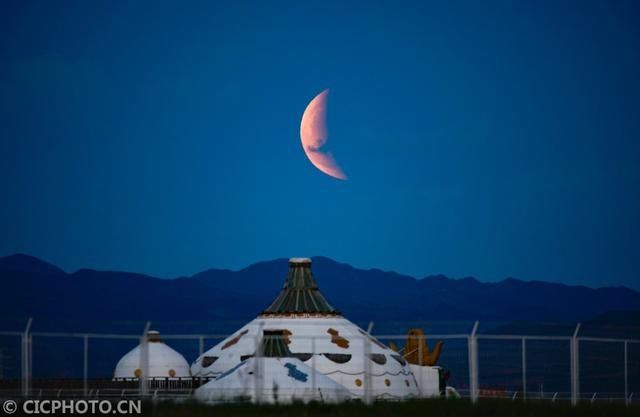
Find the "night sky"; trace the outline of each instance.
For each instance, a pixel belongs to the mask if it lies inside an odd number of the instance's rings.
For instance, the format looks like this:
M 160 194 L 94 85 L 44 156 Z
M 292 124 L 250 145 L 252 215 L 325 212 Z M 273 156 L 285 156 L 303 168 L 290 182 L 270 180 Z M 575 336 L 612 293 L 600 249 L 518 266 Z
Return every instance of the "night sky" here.
M 246 2 L 2 1 L 0 9 L 0 256 L 21 252 L 40 257 L 70 271 L 83 267 L 136 271 L 167 277 L 191 274 L 210 267 L 240 268 L 258 261 L 281 257 L 323 255 L 360 267 L 388 269 L 417 276 L 437 273 L 495 281 L 509 276 L 596 286 L 623 285 L 640 289 L 640 1 L 507 1 L 495 2 L 256 1 Z M 323 174 L 309 162 L 302 150 L 299 133 L 301 115 L 311 98 L 330 87 L 328 118 L 331 151 L 349 178 L 343 182 Z

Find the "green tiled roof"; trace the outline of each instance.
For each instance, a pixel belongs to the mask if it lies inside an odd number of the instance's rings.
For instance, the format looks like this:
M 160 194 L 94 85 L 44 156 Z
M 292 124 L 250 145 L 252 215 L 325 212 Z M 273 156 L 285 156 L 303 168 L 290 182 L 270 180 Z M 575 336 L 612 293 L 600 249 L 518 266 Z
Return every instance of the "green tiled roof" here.
M 311 272 L 311 260 L 306 258 L 294 258 L 289 261 L 289 272 L 283 288 L 279 295 L 267 309 L 263 311 L 262 315 L 310 314 L 339 315 L 339 312 L 332 307 L 320 291 Z
M 287 345 L 287 336 L 284 330 L 264 330 L 262 342 L 262 356 L 267 357 L 291 357 L 293 356 Z

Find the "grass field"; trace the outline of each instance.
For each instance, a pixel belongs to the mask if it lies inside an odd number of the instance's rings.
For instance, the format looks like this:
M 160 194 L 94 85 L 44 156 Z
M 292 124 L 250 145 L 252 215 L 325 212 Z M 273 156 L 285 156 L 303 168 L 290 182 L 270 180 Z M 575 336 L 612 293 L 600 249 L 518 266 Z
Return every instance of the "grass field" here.
M 180 404 L 172 403 L 161 403 L 146 409 L 145 415 L 152 415 L 158 417 L 240 416 L 299 417 L 326 417 L 330 416 L 359 417 L 477 417 L 500 417 L 504 416 L 515 417 L 615 417 L 640 416 L 640 406 L 626 407 L 622 404 L 584 404 L 574 407 L 567 403 L 557 403 L 530 401 L 528 402 L 486 399 L 474 405 L 465 400 L 430 400 L 377 403 L 371 406 L 355 403 L 336 405 L 308 404 L 309 405 L 297 404 L 285 406 L 257 406 L 249 404 L 234 404 L 209 406 L 193 403 Z

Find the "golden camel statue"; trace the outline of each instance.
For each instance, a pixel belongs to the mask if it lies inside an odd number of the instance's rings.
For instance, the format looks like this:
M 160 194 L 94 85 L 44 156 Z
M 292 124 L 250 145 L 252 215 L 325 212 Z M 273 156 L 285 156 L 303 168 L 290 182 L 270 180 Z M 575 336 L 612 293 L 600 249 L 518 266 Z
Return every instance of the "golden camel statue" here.
M 423 330 L 418 328 L 414 328 L 409 330 L 404 348 L 399 350 L 395 343 L 391 342 L 389 345 L 391 349 L 399 353 L 403 351 L 403 356 L 408 363 L 423 366 L 434 366 L 437 362 L 441 353 L 443 342 L 441 341 L 437 342 L 433 351 L 431 353 L 426 343 L 426 339 Z

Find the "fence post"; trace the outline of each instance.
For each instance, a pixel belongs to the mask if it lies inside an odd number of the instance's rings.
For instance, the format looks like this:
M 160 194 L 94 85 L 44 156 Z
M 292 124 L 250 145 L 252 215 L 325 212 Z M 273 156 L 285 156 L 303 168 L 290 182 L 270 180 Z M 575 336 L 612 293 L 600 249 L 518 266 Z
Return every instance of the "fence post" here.
M 87 395 L 88 385 L 88 335 L 84 335 L 83 340 L 84 338 L 84 345 L 83 368 L 83 393 L 85 397 Z
M 479 394 L 478 383 L 478 369 L 477 346 L 477 342 L 476 333 L 479 325 L 479 321 L 475 321 L 471 334 L 468 338 L 468 351 L 469 373 L 469 377 L 470 397 L 472 402 L 475 403 L 478 401 Z
M 527 377 L 526 354 L 526 337 L 523 336 L 522 339 L 522 392 L 523 400 L 526 400 L 527 394 Z
M 254 342 L 256 346 L 255 351 L 255 387 L 255 391 L 254 396 L 255 402 L 259 404 L 263 402 L 264 378 L 263 360 L 262 358 L 264 355 L 263 348 L 264 344 L 263 341 L 265 338 L 274 337 L 272 336 L 264 335 L 263 328 L 265 324 L 261 323 L 255 336 Z
M 22 394 L 25 398 L 29 395 L 30 375 L 30 370 L 31 366 L 30 361 L 31 357 L 30 350 L 30 338 L 29 334 L 33 319 L 29 318 L 22 336 L 22 353 L 21 357 L 22 367 Z
M 629 406 L 628 395 L 628 342 L 626 339 L 624 342 L 624 379 L 625 401 L 625 405 Z
M 373 400 L 372 391 L 371 362 L 370 358 L 371 350 L 371 344 L 366 336 L 361 335 L 363 343 L 364 355 L 364 400 L 365 404 L 372 404 Z M 371 329 L 371 323 L 370 326 Z
M 416 340 L 418 347 L 418 366 L 419 364 L 421 371 L 423 366 L 424 365 L 422 360 L 423 358 L 422 341 L 419 335 L 418 335 L 413 338 Z M 420 371 L 419 376 L 418 385 L 420 389 L 420 396 L 422 396 L 423 389 L 424 385 L 423 384 L 423 376 L 424 372 Z M 424 340 L 426 345 L 426 337 L 427 336 L 423 335 Z M 409 352 L 405 352 L 405 354 L 407 353 Z
M 140 365 L 141 375 L 139 379 L 140 387 L 140 392 L 141 396 L 145 396 L 148 390 L 148 386 L 147 381 L 149 369 L 149 361 L 148 338 L 148 334 L 151 324 L 152 323 L 148 321 L 145 326 L 141 339 L 140 346 Z
M 578 323 L 572 336 L 570 345 L 571 349 L 570 355 L 571 363 L 571 399 L 572 405 L 576 405 L 579 401 L 580 392 L 579 383 L 579 346 L 578 334 L 582 323 Z
M 322 399 L 316 397 L 317 393 L 316 392 L 316 373 L 317 375 L 316 366 L 316 341 L 314 336 L 311 336 L 312 354 L 311 366 L 314 371 L 311 376 L 312 378 L 312 387 L 313 395 L 312 399 L 316 399 L 320 401 L 322 401 Z

